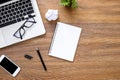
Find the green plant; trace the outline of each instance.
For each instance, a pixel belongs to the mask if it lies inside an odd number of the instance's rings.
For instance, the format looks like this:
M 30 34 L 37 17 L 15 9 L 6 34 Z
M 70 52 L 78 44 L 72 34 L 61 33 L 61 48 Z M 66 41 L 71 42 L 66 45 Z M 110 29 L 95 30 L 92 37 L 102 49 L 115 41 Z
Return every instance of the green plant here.
M 60 4 L 64 6 L 72 7 L 73 8 L 77 8 L 78 7 L 77 0 L 61 0 Z

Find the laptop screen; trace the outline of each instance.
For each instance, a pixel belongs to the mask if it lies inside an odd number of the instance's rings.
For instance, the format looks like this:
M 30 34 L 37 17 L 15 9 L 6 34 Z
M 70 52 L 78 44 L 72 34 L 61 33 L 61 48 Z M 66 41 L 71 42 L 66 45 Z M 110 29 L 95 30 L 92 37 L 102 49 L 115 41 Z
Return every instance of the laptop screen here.
M 1 4 L 11 1 L 13 0 L 1 0 L 0 3 Z

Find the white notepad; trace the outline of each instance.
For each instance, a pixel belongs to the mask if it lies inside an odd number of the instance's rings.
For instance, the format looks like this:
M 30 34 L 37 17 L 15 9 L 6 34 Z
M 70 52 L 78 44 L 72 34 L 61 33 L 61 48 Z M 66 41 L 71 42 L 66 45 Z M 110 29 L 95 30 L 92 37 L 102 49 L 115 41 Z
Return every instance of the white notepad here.
M 74 26 L 66 24 L 59 22 L 58 22 L 56 26 L 56 27 L 53 38 L 50 48 L 49 55 L 52 56 L 63 59 L 70 61 L 73 61 L 74 59 L 75 54 L 77 47 L 81 32 L 81 28 Z

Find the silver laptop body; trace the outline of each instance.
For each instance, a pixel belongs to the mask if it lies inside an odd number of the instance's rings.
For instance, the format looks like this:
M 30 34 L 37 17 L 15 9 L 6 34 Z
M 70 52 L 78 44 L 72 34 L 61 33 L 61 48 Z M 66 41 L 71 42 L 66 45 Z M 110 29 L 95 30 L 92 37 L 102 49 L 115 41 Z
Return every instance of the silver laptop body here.
M 41 17 L 40 13 L 36 0 L 1 0 L 0 3 L 0 48 L 2 48 L 16 43 L 30 39 L 44 34 L 46 33 Z

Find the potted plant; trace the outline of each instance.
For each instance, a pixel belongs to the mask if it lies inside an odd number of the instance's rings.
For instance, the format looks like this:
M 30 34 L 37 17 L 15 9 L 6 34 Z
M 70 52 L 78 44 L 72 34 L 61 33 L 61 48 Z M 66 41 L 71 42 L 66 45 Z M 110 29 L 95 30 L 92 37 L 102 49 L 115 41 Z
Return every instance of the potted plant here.
M 60 4 L 64 6 L 75 8 L 77 8 L 78 7 L 77 0 L 61 0 Z

